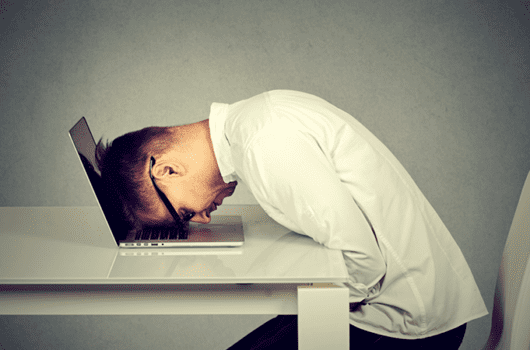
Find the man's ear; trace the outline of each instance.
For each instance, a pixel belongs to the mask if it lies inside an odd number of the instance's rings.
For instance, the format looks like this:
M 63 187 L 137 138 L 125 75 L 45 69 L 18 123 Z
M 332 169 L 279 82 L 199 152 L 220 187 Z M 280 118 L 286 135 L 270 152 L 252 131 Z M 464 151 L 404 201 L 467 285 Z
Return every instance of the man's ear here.
M 160 160 L 155 163 L 152 170 L 152 175 L 158 180 L 162 180 L 174 177 L 180 177 L 185 175 L 186 171 L 185 167 L 181 164 L 177 162 L 173 161 L 168 161 Z

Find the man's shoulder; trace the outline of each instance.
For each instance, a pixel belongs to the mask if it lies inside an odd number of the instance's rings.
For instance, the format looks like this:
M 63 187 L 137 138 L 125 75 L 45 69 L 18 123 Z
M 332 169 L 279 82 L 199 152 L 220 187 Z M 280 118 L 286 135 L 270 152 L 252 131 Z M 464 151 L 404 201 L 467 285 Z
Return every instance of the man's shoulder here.
M 247 99 L 235 103 L 228 106 L 227 115 L 225 125 L 225 131 L 228 138 L 239 144 L 247 144 L 251 138 L 258 134 L 272 122 L 272 107 L 269 100 L 269 93 L 265 92 Z

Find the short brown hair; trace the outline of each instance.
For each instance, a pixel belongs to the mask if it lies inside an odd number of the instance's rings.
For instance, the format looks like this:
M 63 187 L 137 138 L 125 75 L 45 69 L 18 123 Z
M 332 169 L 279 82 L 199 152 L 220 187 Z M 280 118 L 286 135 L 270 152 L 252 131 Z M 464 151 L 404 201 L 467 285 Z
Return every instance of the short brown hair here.
M 104 143 L 101 138 L 96 147 L 96 161 L 101 172 L 101 176 L 106 197 L 108 198 L 114 214 L 120 216 L 121 221 L 125 222 L 128 231 L 134 231 L 141 230 L 143 226 L 136 213 L 140 211 L 149 212 L 154 209 L 156 194 L 148 175 L 144 172 L 150 156 L 159 156 L 176 144 L 176 140 L 168 127 L 149 127 L 140 130 L 128 133 L 117 138 L 113 141 Z

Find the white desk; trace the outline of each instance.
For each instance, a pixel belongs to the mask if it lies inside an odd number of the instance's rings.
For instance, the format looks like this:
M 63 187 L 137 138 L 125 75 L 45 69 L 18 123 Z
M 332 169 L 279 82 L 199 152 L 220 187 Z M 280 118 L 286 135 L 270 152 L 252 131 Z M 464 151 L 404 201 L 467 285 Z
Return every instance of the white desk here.
M 199 314 L 299 314 L 299 349 L 347 349 L 349 328 L 348 315 L 348 289 L 332 284 L 346 281 L 347 273 L 341 252 L 327 249 L 307 237 L 291 232 L 268 217 L 259 206 L 233 206 L 225 205 L 219 208 L 217 215 L 242 215 L 246 243 L 241 248 L 170 248 L 150 250 L 121 249 L 117 247 L 98 207 L 65 208 L 49 207 L 21 208 L 0 207 L 0 315 L 50 315 Z

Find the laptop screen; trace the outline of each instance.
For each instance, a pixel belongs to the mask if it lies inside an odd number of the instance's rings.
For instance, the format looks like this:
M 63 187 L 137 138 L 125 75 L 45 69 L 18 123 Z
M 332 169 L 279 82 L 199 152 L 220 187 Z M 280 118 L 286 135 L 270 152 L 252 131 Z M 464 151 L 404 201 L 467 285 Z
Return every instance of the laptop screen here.
M 101 177 L 101 173 L 97 165 L 95 156 L 96 144 L 85 118 L 83 116 L 69 131 L 71 139 L 77 151 L 86 173 L 91 184 L 94 192 L 106 218 L 112 232 L 117 242 L 126 238 L 128 230 L 116 209 L 113 208 L 112 203 L 104 191 Z

